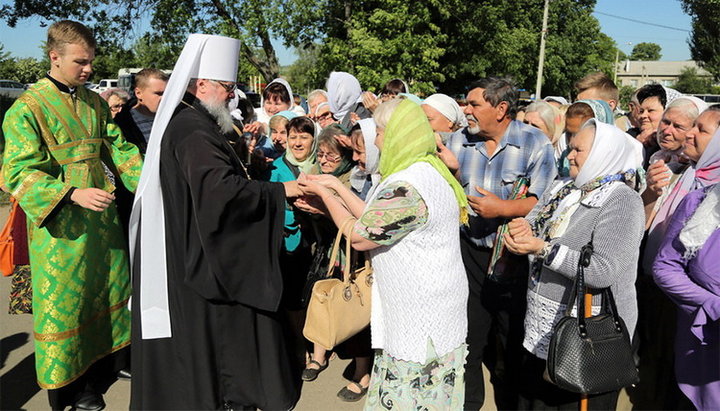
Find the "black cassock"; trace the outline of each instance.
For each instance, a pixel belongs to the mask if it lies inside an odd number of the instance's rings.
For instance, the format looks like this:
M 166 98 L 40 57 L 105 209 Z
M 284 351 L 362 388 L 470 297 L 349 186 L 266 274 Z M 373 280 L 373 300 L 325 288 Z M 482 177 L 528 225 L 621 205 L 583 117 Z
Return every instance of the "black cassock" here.
M 131 408 L 140 410 L 173 409 L 221 409 L 226 402 L 234 406 L 252 406 L 267 410 L 290 409 L 297 400 L 299 393 L 278 308 L 282 293 L 282 279 L 279 267 L 279 254 L 282 246 L 285 194 L 283 184 L 248 180 L 238 158 L 211 116 L 192 95 L 186 94 L 167 127 L 161 146 L 160 172 L 165 212 L 169 305 L 173 338 L 142 340 L 140 328 L 140 291 L 138 270 L 134 269 L 133 316 Z

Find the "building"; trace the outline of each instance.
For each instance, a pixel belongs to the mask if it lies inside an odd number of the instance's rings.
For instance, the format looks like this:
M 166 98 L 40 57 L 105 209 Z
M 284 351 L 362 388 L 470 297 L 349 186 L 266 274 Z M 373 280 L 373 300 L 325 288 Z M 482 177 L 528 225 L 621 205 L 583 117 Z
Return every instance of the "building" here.
M 680 61 L 628 61 L 618 63 L 617 80 L 616 84 L 619 86 L 630 86 L 634 88 L 639 88 L 646 84 L 657 83 L 669 87 L 673 86 L 684 69 L 689 68 L 695 68 L 699 76 L 711 78 L 712 74 L 701 68 L 694 60 Z

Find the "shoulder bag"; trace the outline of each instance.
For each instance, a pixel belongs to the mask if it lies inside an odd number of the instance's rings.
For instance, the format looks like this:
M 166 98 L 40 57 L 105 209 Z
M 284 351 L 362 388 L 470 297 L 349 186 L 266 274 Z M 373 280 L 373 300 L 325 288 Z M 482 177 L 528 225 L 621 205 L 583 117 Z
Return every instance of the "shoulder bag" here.
M 15 266 L 13 257 L 14 253 L 14 242 L 12 234 L 12 229 L 18 205 L 17 201 L 12 197 L 10 197 L 11 206 L 10 208 L 10 212 L 5 225 L 0 235 L 0 272 L 2 272 L 3 276 L 8 276 L 12 275 Z
M 351 217 L 346 220 L 339 229 L 333 246 L 328 268 L 326 279 L 315 281 L 309 303 L 303 333 L 307 339 L 329 350 L 353 336 L 367 327 L 370 322 L 371 290 L 373 280 L 372 269 L 367 258 L 363 267 L 351 272 L 351 237 L 355 219 Z M 343 234 L 346 238 L 346 256 L 343 271 L 343 279 L 331 278 Z
M 593 250 L 592 241 L 582 248 L 575 281 L 575 289 L 567 305 L 566 315 L 555 325 L 549 345 L 547 361 L 547 374 L 551 382 L 568 391 L 586 394 L 596 394 L 613 391 L 635 384 L 639 381 L 638 371 L 635 362 L 627 329 L 617 310 L 613 295 L 609 287 L 602 290 L 602 309 L 600 315 L 585 317 L 585 299 L 584 268 L 589 266 Z M 577 302 L 577 318 L 569 315 Z

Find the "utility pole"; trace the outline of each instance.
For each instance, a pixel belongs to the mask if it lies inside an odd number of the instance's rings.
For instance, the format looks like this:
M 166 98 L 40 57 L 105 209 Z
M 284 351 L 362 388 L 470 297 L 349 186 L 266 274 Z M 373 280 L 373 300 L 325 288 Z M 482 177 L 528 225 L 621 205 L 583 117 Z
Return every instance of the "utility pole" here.
M 620 51 L 619 46 L 616 51 L 615 68 L 614 73 L 614 77 L 613 81 L 616 85 L 617 83 L 617 76 L 619 68 L 618 66 L 619 64 L 619 53 Z M 632 45 L 632 42 L 628 42 L 627 45 Z
M 544 5 L 543 22 L 541 34 L 541 38 L 539 55 L 538 72 L 536 85 L 535 98 L 538 102 L 541 98 L 541 90 L 542 84 L 544 63 L 545 47 L 545 38 L 547 30 L 547 26 L 549 7 L 549 0 L 545 0 Z

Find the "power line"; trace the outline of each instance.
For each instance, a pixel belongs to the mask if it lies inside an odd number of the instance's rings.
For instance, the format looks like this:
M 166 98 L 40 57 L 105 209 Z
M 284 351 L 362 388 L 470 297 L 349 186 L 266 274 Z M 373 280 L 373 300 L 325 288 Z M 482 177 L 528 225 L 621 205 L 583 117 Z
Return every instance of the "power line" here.
M 636 23 L 668 29 L 673 30 L 690 33 L 690 30 L 685 29 L 652 23 L 638 20 L 625 17 L 619 16 L 598 11 L 594 11 L 593 13 L 611 17 Z

